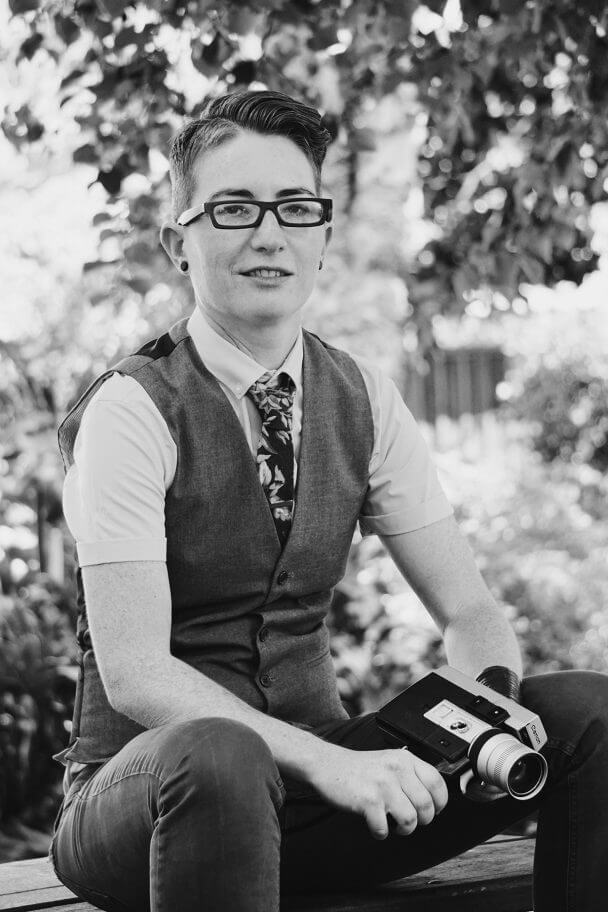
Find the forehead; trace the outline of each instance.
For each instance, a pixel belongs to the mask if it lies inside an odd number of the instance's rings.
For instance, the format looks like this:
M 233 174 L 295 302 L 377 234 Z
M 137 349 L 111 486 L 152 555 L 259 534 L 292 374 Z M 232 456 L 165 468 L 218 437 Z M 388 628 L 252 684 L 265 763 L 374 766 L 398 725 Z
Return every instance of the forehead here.
M 219 191 L 228 188 L 248 189 L 256 195 L 275 195 L 284 189 L 300 187 L 314 193 L 315 188 L 314 173 L 310 162 L 302 150 L 289 137 L 261 134 L 250 131 L 242 131 L 236 136 L 211 149 L 201 153 L 195 163 L 194 168 L 196 199 L 205 199 Z

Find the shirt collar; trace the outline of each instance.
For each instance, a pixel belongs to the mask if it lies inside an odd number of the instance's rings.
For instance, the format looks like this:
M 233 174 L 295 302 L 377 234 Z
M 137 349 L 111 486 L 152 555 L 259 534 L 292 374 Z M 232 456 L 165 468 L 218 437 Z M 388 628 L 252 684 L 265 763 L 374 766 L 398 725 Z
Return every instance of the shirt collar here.
M 207 321 L 197 305 L 189 318 L 187 327 L 198 353 L 206 367 L 223 383 L 229 388 L 236 398 L 241 399 L 253 383 L 266 373 L 267 369 L 220 335 Z M 301 327 L 293 346 L 281 366 L 271 372 L 273 376 L 280 372 L 286 372 L 295 383 L 297 389 L 302 383 L 303 343 Z

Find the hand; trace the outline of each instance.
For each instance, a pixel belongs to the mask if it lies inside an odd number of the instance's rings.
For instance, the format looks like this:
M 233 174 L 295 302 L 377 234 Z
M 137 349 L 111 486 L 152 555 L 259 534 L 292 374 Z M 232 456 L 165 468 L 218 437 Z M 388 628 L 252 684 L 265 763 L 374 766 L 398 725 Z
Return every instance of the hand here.
M 465 773 L 461 775 L 459 784 L 461 792 L 469 799 L 478 803 L 485 803 L 494 801 L 509 794 L 498 787 L 479 778 L 472 769 L 468 769 Z
M 389 835 L 388 814 L 397 824 L 395 831 L 398 835 L 410 835 L 418 824 L 428 825 L 445 806 L 448 799 L 447 785 L 435 768 L 405 749 L 392 749 L 373 751 L 356 751 L 328 744 L 310 781 L 313 786 L 326 801 L 338 807 L 364 816 L 373 838 L 384 839 Z

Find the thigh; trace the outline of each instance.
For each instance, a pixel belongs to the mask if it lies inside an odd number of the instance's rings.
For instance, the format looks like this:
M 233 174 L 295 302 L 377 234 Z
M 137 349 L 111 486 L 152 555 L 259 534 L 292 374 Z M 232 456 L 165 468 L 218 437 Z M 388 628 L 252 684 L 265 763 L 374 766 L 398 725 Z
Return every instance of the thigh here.
M 222 858 L 230 856 L 243 858 L 242 843 L 250 839 L 258 855 L 260 842 L 256 841 L 255 827 L 275 841 L 277 857 L 280 835 L 277 818 L 283 800 L 282 783 L 271 752 L 264 740 L 246 725 L 220 717 L 206 717 L 168 724 L 140 733 L 84 782 L 75 780 L 58 819 L 50 853 L 59 878 L 78 895 L 100 907 L 133 912 L 155 908 L 161 895 L 164 908 L 186 908 L 183 896 L 186 889 L 191 906 L 196 885 L 204 892 L 221 868 Z
M 525 678 L 522 684 L 522 701 L 526 707 L 537 713 L 541 719 L 546 730 L 549 744 L 571 754 L 589 726 L 598 722 L 605 725 L 608 717 L 608 674 L 591 671 L 570 670 L 537 675 Z
M 91 773 L 87 770 L 78 774 L 67 794 L 56 827 L 51 846 L 50 854 L 58 878 L 78 896 L 104 909 L 121 910 L 128 908 L 116 899 L 116 895 L 124 896 L 126 884 L 132 900 L 127 907 L 147 909 L 149 905 L 149 850 L 154 821 L 153 808 L 159 785 L 159 766 L 154 757 L 154 739 L 151 731 L 137 736 L 112 758 Z

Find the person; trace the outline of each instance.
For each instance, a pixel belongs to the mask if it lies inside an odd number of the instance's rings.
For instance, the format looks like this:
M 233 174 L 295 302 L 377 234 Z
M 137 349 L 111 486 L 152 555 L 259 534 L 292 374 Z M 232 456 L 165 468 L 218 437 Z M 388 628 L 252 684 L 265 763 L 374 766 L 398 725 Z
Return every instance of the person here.
M 80 666 L 70 744 L 54 757 L 66 766 L 63 796 L 49 854 L 59 879 L 84 900 L 109 910 L 273 912 L 287 893 L 384 883 L 451 858 L 538 809 L 534 889 L 536 912 L 598 910 L 608 894 L 608 679 L 604 674 L 576 671 L 525 677 L 516 636 L 486 587 L 442 489 L 421 433 L 393 383 L 370 361 L 340 350 L 302 327 L 303 312 L 332 234 L 332 199 L 322 196 L 321 169 L 329 138 L 317 110 L 277 92 L 251 91 L 218 97 L 176 136 L 171 147 L 172 217 L 161 226 L 161 241 L 173 265 L 191 280 L 196 304 L 192 314 L 99 376 L 69 412 L 58 431 L 66 471 L 63 508 L 77 545 Z M 350 718 L 340 700 L 325 621 L 334 587 L 343 576 L 357 523 L 364 535 L 376 533 L 439 627 L 450 665 L 511 695 L 539 714 L 547 730 L 548 782 L 537 797 L 524 802 L 479 788 L 476 799 L 450 791 L 434 766 L 385 742 L 371 712 Z

